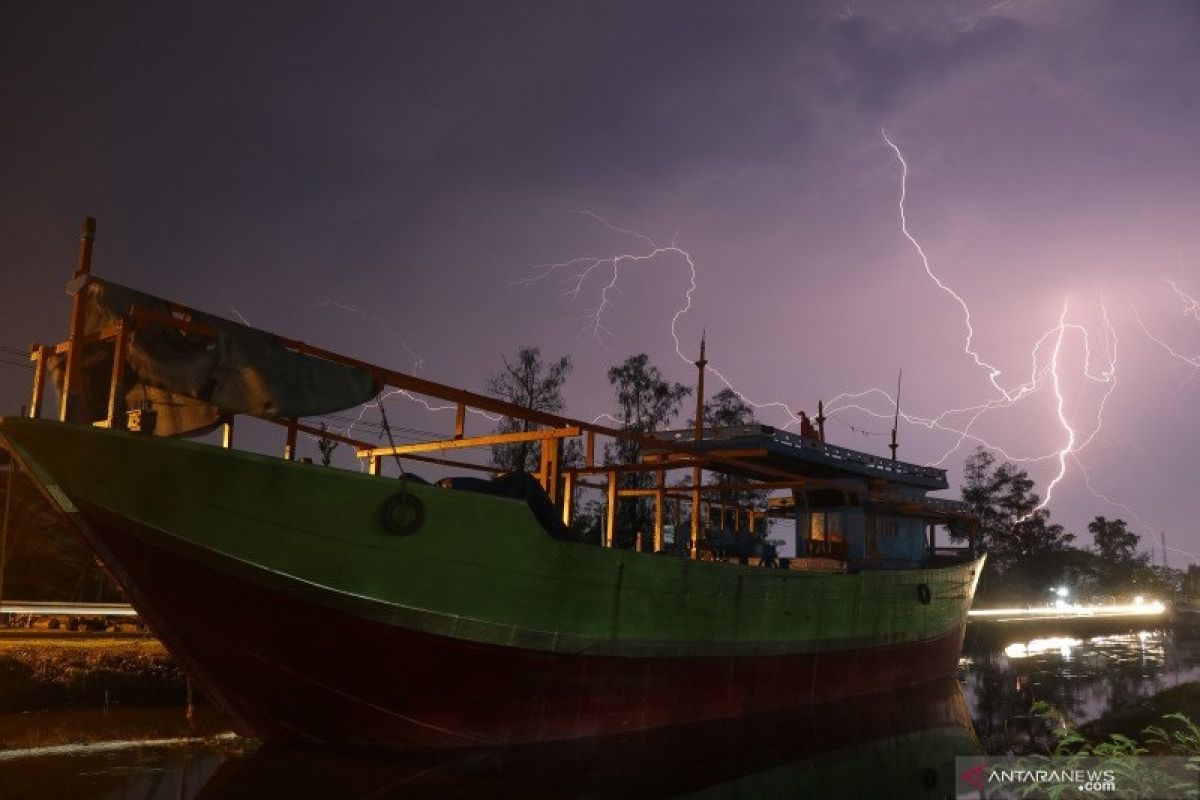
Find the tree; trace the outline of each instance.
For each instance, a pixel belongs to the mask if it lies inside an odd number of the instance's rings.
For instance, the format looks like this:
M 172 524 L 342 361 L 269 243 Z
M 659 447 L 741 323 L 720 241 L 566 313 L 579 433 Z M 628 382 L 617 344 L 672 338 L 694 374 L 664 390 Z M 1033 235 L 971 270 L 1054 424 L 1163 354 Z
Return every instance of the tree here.
M 503 368 L 488 378 L 487 391 L 492 395 L 522 408 L 549 413 L 560 413 L 566 408 L 561 389 L 572 368 L 570 356 L 564 356 L 549 365 L 541 359 L 540 347 L 521 346 L 514 361 L 502 356 Z M 492 462 L 494 466 L 513 472 L 532 472 L 538 469 L 540 457 L 540 442 L 522 442 L 492 447 Z M 496 428 L 497 433 L 527 432 L 534 429 L 536 424 L 504 416 Z
M 1033 490 L 1034 483 L 1026 471 L 1008 462 L 997 464 L 994 455 L 980 447 L 966 460 L 962 498 L 980 519 L 978 546 L 987 551 L 991 558 L 988 565 L 990 571 L 1003 572 L 1024 559 L 1041 554 L 1060 551 L 1076 538 L 1060 525 L 1049 523 L 1049 512 L 1040 507 L 1041 499 Z
M 1134 561 L 1140 537 L 1127 529 L 1127 523 L 1122 519 L 1109 520 L 1102 516 L 1097 516 L 1088 526 L 1088 530 L 1092 533 L 1097 553 L 1108 562 L 1119 564 Z
M 326 423 L 320 422 L 320 430 L 322 435 L 317 438 L 317 444 L 321 457 L 322 464 L 327 467 L 331 465 L 332 455 L 335 450 L 339 446 L 338 442 L 324 435 L 327 431 L 327 427 Z
M 718 392 L 710 401 L 706 400 L 703 406 L 703 420 L 706 427 L 730 427 L 754 424 L 756 420 L 754 408 L 749 404 L 731 388 L 726 387 Z M 694 419 L 690 419 L 688 425 L 694 425 Z
M 691 394 L 692 390 L 684 385 L 668 381 L 657 367 L 649 363 L 648 355 L 641 353 L 630 357 L 608 370 L 608 379 L 614 390 L 617 403 L 617 418 L 622 429 L 644 434 L 666 427 L 671 420 L 678 416 L 683 399 Z M 624 501 L 619 504 L 616 524 L 619 543 L 627 547 L 632 545 L 638 532 L 646 533 L 653 528 L 653 516 L 649 503 L 642 499 Z M 634 463 L 640 458 L 640 447 L 634 442 L 620 440 L 605 449 L 606 463 Z M 619 483 L 621 488 L 644 488 L 649 486 L 652 476 L 648 473 L 628 473 L 621 476 Z

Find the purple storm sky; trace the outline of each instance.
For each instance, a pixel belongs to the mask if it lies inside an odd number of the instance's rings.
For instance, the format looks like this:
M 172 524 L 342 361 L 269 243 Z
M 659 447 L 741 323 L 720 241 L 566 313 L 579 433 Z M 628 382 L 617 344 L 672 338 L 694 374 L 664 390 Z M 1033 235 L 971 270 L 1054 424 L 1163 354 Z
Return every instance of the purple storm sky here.
M 880 134 L 885 129 L 909 162 L 907 219 L 938 277 L 970 306 L 976 353 L 1003 372 L 996 381 L 1010 391 L 1031 377 L 1033 344 L 1049 330 L 1038 365 L 1049 366 L 1066 304 L 1058 368 L 1062 415 L 1078 435 L 1049 509 L 1086 544 L 1086 521 L 1098 514 L 1130 520 L 1148 548 L 1164 530 L 1176 567 L 1200 550 L 1194 485 L 1200 434 L 1198 366 L 1172 356 L 1145 331 L 1194 360 L 1200 352 L 1200 314 L 1172 288 L 1200 297 L 1200 7 L 1193 3 L 1010 2 L 692 3 L 428 3 L 139 5 L 7 3 L 0 12 L 0 347 L 63 339 L 70 309 L 62 290 L 72 268 L 80 218 L 97 216 L 96 274 L 252 324 L 404 370 L 480 390 L 503 354 L 526 342 L 574 358 L 568 412 L 587 419 L 613 408 L 606 367 L 643 350 L 674 379 L 693 384 L 695 370 L 676 355 L 671 320 L 687 300 L 689 265 L 676 251 L 622 264 L 596 340 L 590 320 L 613 269 L 601 264 L 570 299 L 580 263 L 523 286 L 536 265 L 647 251 L 647 241 L 606 227 L 583 210 L 692 255 L 697 287 L 676 328 L 689 358 L 707 330 L 710 362 L 755 402 L 781 401 L 813 414 L 820 398 L 840 408 L 828 425 L 832 442 L 886 455 L 890 401 L 875 393 L 851 409 L 843 394 L 893 386 L 903 367 L 903 411 L 924 418 L 1002 398 L 966 353 L 963 308 L 930 278 L 899 224 L 900 164 Z M 970 431 L 1027 464 L 1043 493 L 1068 442 L 1049 372 L 1034 394 L 977 418 Z M 901 423 L 901 458 L 942 464 L 956 481 L 973 443 L 952 432 Z M 0 362 L 0 409 L 13 413 L 28 399 L 28 370 Z M 398 397 L 387 406 L 398 424 L 446 432 L 454 416 L 431 414 Z M 1105 344 L 1104 307 L 1117 341 L 1115 373 Z M 940 421 L 960 431 L 972 417 L 960 412 Z M 1090 379 L 1085 376 L 1082 329 L 1090 335 Z M 786 423 L 779 409 L 764 409 L 764 422 Z

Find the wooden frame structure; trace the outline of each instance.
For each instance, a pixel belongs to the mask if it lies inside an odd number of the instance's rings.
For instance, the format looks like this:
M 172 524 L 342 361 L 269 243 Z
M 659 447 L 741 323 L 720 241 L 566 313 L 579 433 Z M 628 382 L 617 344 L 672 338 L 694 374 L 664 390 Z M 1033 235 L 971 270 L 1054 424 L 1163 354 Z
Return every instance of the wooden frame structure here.
M 684 502 L 689 503 L 690 527 L 686 551 L 692 559 L 703 556 L 701 533 L 716 512 L 723 520 L 731 510 L 736 521 L 745 514 L 751 528 L 771 512 L 713 500 L 710 495 L 753 490 L 792 489 L 833 484 L 747 460 L 766 455 L 766 451 L 751 449 L 718 453 L 703 450 L 684 441 L 665 441 L 639 433 L 525 408 L 497 399 L 386 368 L 292 339 L 276 336 L 277 341 L 292 351 L 363 370 L 382 386 L 455 404 L 454 432 L 449 438 L 379 448 L 348 435 L 316 428 L 293 418 L 262 416 L 256 417 L 285 428 L 283 458 L 294 460 L 298 433 L 326 439 L 354 447 L 357 457 L 366 461 L 370 474 L 381 475 L 383 457 L 398 456 L 424 463 L 496 474 L 504 469 L 436 456 L 429 453 L 525 442 L 540 442 L 541 457 L 536 479 L 561 511 L 564 524 L 572 523 L 577 489 L 586 488 L 604 491 L 607 498 L 602 540 L 605 547 L 616 546 L 616 509 L 621 499 L 652 498 L 654 502 L 653 550 L 662 551 L 668 500 L 672 505 L 672 518 L 678 532 Z M 112 340 L 113 354 L 106 418 L 93 424 L 106 427 L 125 427 L 126 415 L 122 393 L 129 342 L 145 326 L 167 326 L 196 337 L 217 337 L 214 328 L 191 321 L 195 310 L 169 301 L 171 315 L 135 307 L 126 318 L 89 336 L 85 335 L 86 302 L 83 294 L 90 268 L 97 223 L 90 217 L 84 221 L 75 276 L 77 285 L 68 340 L 52 347 L 34 343 L 29 354 L 35 366 L 29 416 L 41 417 L 48 360 L 52 354 L 66 354 L 66 370 L 58 418 L 67 421 L 82 390 L 82 351 L 86 345 Z M 467 411 L 474 409 L 522 420 L 541 426 L 533 431 L 467 436 Z M 597 435 L 657 450 L 637 464 L 599 465 L 595 460 Z M 703 389 L 706 364 L 703 338 L 699 357 L 696 416 L 693 445 L 703 439 Z M 584 465 L 566 468 L 562 462 L 563 441 L 577 437 L 584 438 Z M 621 475 L 654 472 L 653 488 L 620 488 Z M 748 476 L 746 483 L 702 482 L 705 469 Z M 666 473 L 673 470 L 691 470 L 690 483 L 668 487 Z M 223 418 L 222 445 L 234 446 L 234 416 Z M 588 476 L 604 476 L 604 483 L 587 482 Z

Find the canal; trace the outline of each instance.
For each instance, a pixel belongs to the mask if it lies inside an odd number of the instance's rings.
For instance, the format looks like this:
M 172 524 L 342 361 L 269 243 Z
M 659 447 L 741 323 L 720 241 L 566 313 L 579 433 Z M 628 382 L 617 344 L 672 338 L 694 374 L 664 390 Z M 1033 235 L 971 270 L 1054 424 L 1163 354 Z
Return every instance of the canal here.
M 265 747 L 222 733 L 228 727 L 214 709 L 201 705 L 189 722 L 181 709 L 111 708 L 0 715 L 0 798 L 112 798 L 118 800 L 245 798 L 540 797 L 953 797 L 955 755 L 1043 752 L 1053 740 L 1047 720 L 1029 713 L 1035 701 L 1047 701 L 1088 732 L 1163 697 L 1189 714 L 1187 684 L 1200 679 L 1200 642 L 1155 629 L 1080 634 L 1024 629 L 1019 633 L 973 624 L 969 629 L 957 678 L 904 692 L 770 715 L 594 741 L 500 750 L 389 753 Z

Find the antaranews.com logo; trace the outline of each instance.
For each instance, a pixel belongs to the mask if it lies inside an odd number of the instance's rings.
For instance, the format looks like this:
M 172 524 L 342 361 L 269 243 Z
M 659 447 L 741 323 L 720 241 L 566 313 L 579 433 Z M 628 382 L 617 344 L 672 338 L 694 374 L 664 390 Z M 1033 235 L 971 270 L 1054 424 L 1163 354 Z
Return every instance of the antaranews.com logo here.
M 1066 756 L 1038 756 L 1004 757 L 968 756 L 956 758 L 956 797 L 961 798 L 980 798 L 986 800 L 1005 798 L 1122 798 L 1159 798 L 1169 800 L 1197 797 L 1200 793 L 1200 758 L 1125 756 L 1107 758 Z

